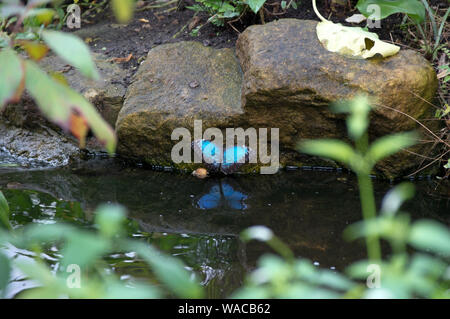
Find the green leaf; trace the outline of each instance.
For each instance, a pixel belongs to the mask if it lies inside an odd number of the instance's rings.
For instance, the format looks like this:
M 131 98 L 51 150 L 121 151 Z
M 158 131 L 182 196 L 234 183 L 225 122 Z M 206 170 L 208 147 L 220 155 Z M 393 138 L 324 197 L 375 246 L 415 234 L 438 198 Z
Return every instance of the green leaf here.
M 57 82 L 52 79 L 34 63 L 30 61 L 26 61 L 26 65 L 25 86 L 37 103 L 40 109 L 48 119 L 56 123 L 64 129 L 70 130 L 75 134 L 77 127 L 73 120 L 75 115 L 87 123 L 100 142 L 104 144 L 109 153 L 113 153 L 116 145 L 116 139 L 115 134 L 111 127 L 104 121 L 92 104 L 87 101 L 84 97 L 70 88 L 63 85 Z
M 405 243 L 409 234 L 409 219 L 408 215 L 400 215 L 393 218 L 384 216 L 379 218 L 362 221 L 352 224 L 344 230 L 343 237 L 347 240 L 354 240 L 358 238 L 369 237 L 381 237 L 396 243 Z
M 369 125 L 369 114 L 372 109 L 369 98 L 364 95 L 359 95 L 348 101 L 342 101 L 334 103 L 332 107 L 332 111 L 338 113 L 350 113 L 346 120 L 347 127 L 349 136 L 355 141 L 359 139 L 366 132 Z
M 10 261 L 4 254 L 0 253 L 0 299 L 5 293 L 5 289 L 8 285 L 11 271 L 11 268 Z
M 108 241 L 96 235 L 86 232 L 76 231 L 69 234 L 66 242 L 61 252 L 63 256 L 62 263 L 63 266 L 67 266 L 71 264 L 76 264 L 82 269 L 85 267 L 89 267 L 98 261 L 100 257 L 101 257 L 109 251 L 110 245 Z
M 247 3 L 252 11 L 256 14 L 258 13 L 258 12 L 261 8 L 265 4 L 266 0 L 247 0 Z
M 266 254 L 261 257 L 258 262 L 258 268 L 250 274 L 250 279 L 253 284 L 260 285 L 268 283 L 276 283 L 282 287 L 285 286 L 286 289 L 289 284 L 289 280 L 293 277 L 294 270 L 291 266 L 291 264 L 286 262 L 285 260 L 278 256 L 270 254 Z
M 269 291 L 263 287 L 255 286 L 257 287 L 251 286 L 244 286 L 236 291 L 236 292 L 232 294 L 231 298 L 234 299 L 269 299 L 271 296 Z
M 348 290 L 354 287 L 356 285 L 353 282 L 344 276 L 338 273 L 336 273 L 330 270 L 321 270 L 317 279 L 316 283 L 320 285 L 328 286 L 328 287 L 340 290 Z
M 294 257 L 293 253 L 287 245 L 277 237 L 273 233 L 270 229 L 264 226 L 252 226 L 243 231 L 240 236 L 243 241 L 258 240 L 267 243 L 271 248 L 282 256 L 287 260 L 292 261 Z
M 311 140 L 300 142 L 298 146 L 298 150 L 304 153 L 317 156 L 331 159 L 351 166 L 352 161 L 357 155 L 354 151 L 351 146 L 342 141 L 330 139 L 323 139 L 321 140 Z
M 408 15 L 413 21 L 417 23 L 421 23 L 425 18 L 425 8 L 423 4 L 418 0 L 359 0 L 356 7 L 364 16 L 368 17 L 374 13 L 369 6 L 377 5 L 380 9 L 380 15 L 379 19 L 383 19 L 393 14 L 398 13 L 403 13 Z
M 9 207 L 8 203 L 2 192 L 0 190 L 0 222 L 4 227 L 8 229 L 12 229 L 9 219 L 9 213 L 10 215 Z
M 203 294 L 203 291 L 200 285 L 195 281 L 190 279 L 190 275 L 184 268 L 184 264 L 179 259 L 164 255 L 160 253 L 152 247 L 143 243 L 132 241 L 127 241 L 124 247 L 127 250 L 135 251 L 139 255 L 151 266 L 157 277 L 160 280 L 172 291 L 180 298 L 201 298 Z
M 368 274 L 369 274 L 367 270 L 369 265 L 372 263 L 368 260 L 362 260 L 354 263 L 349 266 L 345 269 L 346 274 L 351 278 L 359 279 L 363 280 L 367 279 Z M 383 267 L 383 264 L 379 266 Z
M 14 264 L 25 274 L 31 278 L 36 280 L 40 283 L 46 286 L 54 286 L 56 281 L 56 277 L 52 273 L 48 266 L 43 262 L 39 260 L 19 259 Z
M 26 15 L 26 17 L 34 17 L 37 26 L 44 25 L 46 26 L 52 22 L 54 17 L 56 16 L 56 11 L 52 9 L 46 8 L 34 8 L 36 9 L 29 10 Z
M 38 298 L 49 299 L 56 299 L 61 297 L 62 290 L 59 284 L 56 276 L 52 273 L 50 268 L 45 264 L 41 261 L 37 260 L 29 261 L 31 260 L 19 260 L 14 263 L 16 267 L 28 277 L 41 285 L 42 286 L 26 290 L 19 295 L 19 298 L 28 299 L 34 299 Z
M 47 30 L 42 32 L 42 37 L 50 48 L 65 61 L 78 69 L 84 76 L 96 80 L 100 78 L 94 62 L 91 56 L 90 51 L 86 44 L 79 38 L 73 34 Z
M 121 281 L 115 281 L 107 284 L 107 290 L 102 298 L 107 299 L 151 299 L 162 298 L 160 290 L 156 287 L 145 284 L 133 284 L 133 287 L 126 286 Z
M 431 276 L 434 278 L 444 277 L 443 276 L 447 267 L 447 264 L 441 260 L 436 258 L 429 255 L 424 254 L 416 253 L 413 257 L 410 264 L 409 271 L 418 277 Z
M 13 243 L 16 245 L 25 246 L 29 246 L 43 242 L 51 242 L 61 240 L 65 240 L 71 233 L 76 232 L 76 228 L 70 225 L 58 223 L 56 224 L 33 224 L 28 226 L 24 232 L 20 237 L 20 241 Z
M 383 200 L 381 209 L 381 213 L 385 215 L 394 215 L 400 208 L 403 203 L 408 200 L 413 198 L 414 194 L 414 185 L 410 183 L 405 182 L 396 186 L 386 194 Z
M 243 231 L 240 236 L 243 241 L 258 240 L 264 242 L 266 242 L 272 240 L 274 235 L 272 231 L 268 228 L 264 226 L 252 226 Z
M 132 17 L 133 14 L 135 1 L 133 0 L 112 0 L 112 8 L 115 15 L 117 19 L 120 23 L 125 23 L 129 21 Z
M 450 169 L 450 158 L 447 163 L 447 164 L 444 165 L 444 168 L 449 169 Z
M 421 220 L 413 224 L 410 235 L 409 242 L 415 247 L 424 250 L 430 250 L 440 254 L 450 254 L 450 232 L 448 227 L 435 221 L 429 220 Z
M 399 133 L 386 136 L 379 139 L 374 142 L 370 147 L 365 157 L 374 164 L 384 158 L 394 154 L 417 143 L 418 135 L 412 131 L 407 133 Z
M 126 217 L 125 213 L 125 209 L 121 206 L 117 205 L 101 205 L 97 210 L 95 214 L 96 216 L 96 223 L 98 226 L 101 234 L 106 237 L 109 238 L 121 233 L 123 223 Z
M 21 88 L 21 84 L 23 80 L 24 74 L 23 66 L 21 61 L 15 52 L 9 49 L 4 49 L 0 51 L 0 109 L 7 103 L 13 100 L 17 100 L 20 96 L 22 91 Z

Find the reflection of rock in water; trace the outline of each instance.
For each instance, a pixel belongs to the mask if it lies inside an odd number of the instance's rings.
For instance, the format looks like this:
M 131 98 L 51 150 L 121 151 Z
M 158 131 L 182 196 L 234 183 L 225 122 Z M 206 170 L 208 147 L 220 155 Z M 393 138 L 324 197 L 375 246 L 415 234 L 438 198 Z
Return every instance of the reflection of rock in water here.
M 335 266 L 339 269 L 353 261 L 365 256 L 363 244 L 346 242 L 342 238 L 342 232 L 348 225 L 361 219 L 359 197 L 356 185 L 352 176 L 329 172 L 297 171 L 268 176 L 236 176 L 219 179 L 211 179 L 200 180 L 192 176 L 142 170 L 129 168 L 121 170 L 108 162 L 107 167 L 100 170 L 94 167 L 78 169 L 75 174 L 68 170 L 29 171 L 2 173 L 0 188 L 11 182 L 18 182 L 27 188 L 36 189 L 48 193 L 57 198 L 80 202 L 83 208 L 92 211 L 99 204 L 105 202 L 117 202 L 127 206 L 129 213 L 129 217 L 137 221 L 142 230 L 150 233 L 154 232 L 178 234 L 205 235 L 214 237 L 225 236 L 236 238 L 244 228 L 255 225 L 265 225 L 269 227 L 289 245 L 297 255 L 319 262 L 324 266 Z M 430 199 L 423 192 L 419 191 L 415 199 L 407 205 L 413 216 L 435 218 L 448 224 L 448 216 L 441 213 L 449 209 L 444 202 L 438 204 Z M 262 244 L 250 243 L 245 250 L 249 265 L 253 265 L 258 256 L 268 248 Z M 387 184 L 376 183 L 378 201 L 391 186 Z M 91 175 L 90 170 L 97 172 Z

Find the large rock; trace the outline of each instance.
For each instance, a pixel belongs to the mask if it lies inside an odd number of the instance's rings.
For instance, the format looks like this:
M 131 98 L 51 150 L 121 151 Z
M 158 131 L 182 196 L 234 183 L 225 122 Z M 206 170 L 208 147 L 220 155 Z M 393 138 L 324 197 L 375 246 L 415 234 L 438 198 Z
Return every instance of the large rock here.
M 390 58 L 366 60 L 352 59 L 326 51 L 317 39 L 315 28 L 317 22 L 292 19 L 284 19 L 267 24 L 251 26 L 240 35 L 236 49 L 241 68 L 232 52 L 228 49 L 218 50 L 203 46 L 195 42 L 183 42 L 158 46 L 150 51 L 146 60 L 141 65 L 126 95 L 125 101 L 116 125 L 119 141 L 118 152 L 127 157 L 143 160 L 152 164 L 171 165 L 170 154 L 175 142 L 171 140 L 171 133 L 175 127 L 184 127 L 192 130 L 194 119 L 203 119 L 203 128 L 216 127 L 223 129 L 229 127 L 280 128 L 281 163 L 285 165 L 323 165 L 324 161 L 299 154 L 294 148 L 301 139 L 333 138 L 346 139 L 345 115 L 330 112 L 329 107 L 332 102 L 351 98 L 360 93 L 366 93 L 378 98 L 379 107 L 371 115 L 370 136 L 372 140 L 393 132 L 415 129 L 421 127 L 404 113 L 429 125 L 424 119 L 432 117 L 432 108 L 429 103 L 435 94 L 437 85 L 436 75 L 431 65 L 415 51 L 405 50 Z M 404 151 L 384 161 L 377 166 L 377 172 L 388 177 L 398 176 L 413 169 L 421 158 Z M 412 149 L 415 153 L 426 153 L 425 143 Z M 330 161 L 325 165 L 336 165 Z
M 372 113 L 371 120 L 370 135 L 372 139 L 398 131 L 407 131 L 421 127 L 403 113 L 432 126 L 424 120 L 432 117 L 432 108 L 429 103 L 434 96 L 437 88 L 437 81 L 435 72 L 431 65 L 417 52 L 409 50 L 402 50 L 395 56 L 385 59 L 362 60 L 349 58 L 327 51 L 318 40 L 315 31 L 317 22 L 313 21 L 292 19 L 283 19 L 263 25 L 255 25 L 248 28 L 239 36 L 236 49 L 244 74 L 242 96 L 246 117 L 250 126 L 261 127 L 280 127 L 280 146 L 286 151 L 293 151 L 297 142 L 302 139 L 329 138 L 346 138 L 345 124 L 342 116 L 337 116 L 329 111 L 330 102 L 348 99 L 360 93 L 366 93 L 377 98 L 379 107 Z M 398 175 L 416 166 L 420 158 L 410 153 L 402 152 L 379 164 L 376 168 L 387 177 Z M 426 147 L 420 145 L 413 150 L 424 154 Z
M 133 83 L 128 88 L 123 108 L 121 109 L 116 125 L 116 129 L 119 141 L 118 152 L 125 156 L 140 159 L 153 164 L 171 164 L 171 150 L 174 144 L 171 138 L 172 130 L 178 127 L 182 127 L 193 130 L 194 119 L 203 119 L 203 128 L 213 127 L 224 128 L 239 125 L 236 121 L 243 113 L 241 106 L 241 92 L 242 74 L 237 60 L 232 50 L 228 49 L 215 49 L 204 46 L 197 42 L 180 42 L 173 44 L 161 45 L 149 51 L 148 57 L 141 65 L 135 76 Z
M 26 92 L 19 103 L 7 105 L 0 113 L 0 148 L 5 150 L 21 164 L 35 166 L 64 166 L 80 158 L 81 153 L 78 147 L 78 142 L 71 136 L 65 134 L 54 124 L 49 122 L 41 114 L 32 98 Z M 122 106 L 126 89 L 126 85 L 123 80 L 129 75 L 129 71 L 123 69 L 119 66 L 110 62 L 106 56 L 94 53 L 93 57 L 101 75 L 101 79 L 97 81 L 88 80 L 77 71 L 59 58 L 54 56 L 49 56 L 40 61 L 40 67 L 46 71 L 63 74 L 70 86 L 91 101 L 106 121 L 114 128 L 118 113 Z M 92 139 L 88 143 L 88 148 L 93 151 L 101 150 L 101 146 Z

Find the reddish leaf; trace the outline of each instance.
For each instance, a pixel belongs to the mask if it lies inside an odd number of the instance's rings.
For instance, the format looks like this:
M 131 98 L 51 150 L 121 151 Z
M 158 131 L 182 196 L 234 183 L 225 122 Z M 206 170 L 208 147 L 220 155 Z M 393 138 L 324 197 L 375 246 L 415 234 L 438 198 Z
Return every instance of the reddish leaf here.
M 86 100 L 82 95 L 68 87 L 61 84 L 51 78 L 32 61 L 26 61 L 25 86 L 37 103 L 41 111 L 45 114 L 47 118 L 80 138 L 80 143 L 84 143 L 81 139 L 86 135 L 83 121 L 85 121 L 85 125 L 91 128 L 94 134 L 110 153 L 114 152 L 116 144 L 116 137 L 113 130 L 102 118 L 93 105 Z M 82 117 L 81 121 L 78 117 Z
M 79 112 L 73 112 L 70 116 L 70 130 L 73 135 L 79 140 L 81 149 L 85 148 L 86 137 L 89 130 L 89 128 L 86 119 L 81 115 L 77 113 Z

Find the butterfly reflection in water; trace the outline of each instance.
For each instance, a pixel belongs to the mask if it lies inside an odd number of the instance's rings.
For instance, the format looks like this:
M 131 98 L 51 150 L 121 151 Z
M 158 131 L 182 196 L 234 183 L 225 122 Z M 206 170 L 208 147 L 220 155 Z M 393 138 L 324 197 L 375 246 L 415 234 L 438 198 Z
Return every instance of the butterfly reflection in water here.
M 195 140 L 192 144 L 195 153 L 202 158 L 209 170 L 214 173 L 221 172 L 227 175 L 236 172 L 240 166 L 247 162 L 255 155 L 252 149 L 245 146 L 233 146 L 228 148 L 224 151 L 222 151 L 222 147 L 211 141 L 200 139 L 202 140 Z
M 237 191 L 231 186 L 228 183 L 220 181 L 219 183 L 212 186 L 207 194 L 201 196 L 196 202 L 198 207 L 205 210 L 219 208 L 229 208 L 237 210 L 244 210 L 248 208 L 245 201 L 248 197 L 247 195 L 239 191 Z

